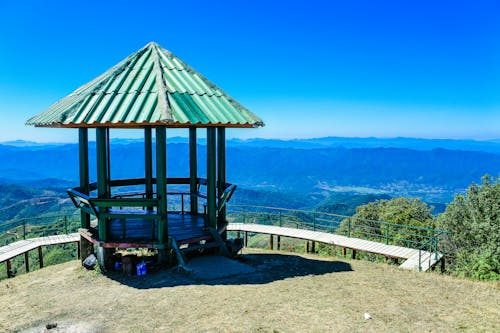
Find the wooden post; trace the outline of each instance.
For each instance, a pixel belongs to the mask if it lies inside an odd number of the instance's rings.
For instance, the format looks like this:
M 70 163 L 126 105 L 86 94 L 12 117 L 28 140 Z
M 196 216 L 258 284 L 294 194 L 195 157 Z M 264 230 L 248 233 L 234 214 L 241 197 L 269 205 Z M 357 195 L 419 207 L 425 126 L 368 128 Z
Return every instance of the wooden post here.
M 281 237 L 279 234 L 277 237 L 277 250 L 280 250 L 281 248 Z
M 108 154 L 107 141 L 107 132 L 105 127 L 96 127 L 96 143 L 97 177 L 97 184 L 98 198 L 109 198 L 108 185 L 108 159 L 107 152 Z M 107 241 L 107 219 L 104 217 L 99 217 L 98 223 L 99 241 L 103 242 Z
M 7 277 L 10 278 L 14 277 L 13 276 L 12 267 L 10 259 L 9 259 L 7 260 L 6 261 L 7 273 Z
M 247 247 L 248 247 L 248 233 L 246 230 L 244 233 L 244 246 Z
M 87 195 L 89 194 L 89 174 L 88 141 L 88 128 L 79 128 L 79 168 L 80 192 Z M 81 210 L 81 227 L 86 229 L 90 229 L 90 214 L 89 214 Z
M 153 199 L 153 169 L 152 146 L 152 132 L 151 127 L 144 127 L 144 149 L 145 155 L 144 153 L 145 163 L 145 190 L 147 199 Z M 153 207 L 147 207 L 148 210 L 153 210 Z
M 198 214 L 198 198 L 197 194 L 198 190 L 197 177 L 197 135 L 195 127 L 189 127 L 189 154 L 190 176 L 190 194 L 191 192 L 190 201 L 190 206 L 191 206 L 190 210 L 191 214 Z
M 311 243 L 311 251 L 312 253 L 316 253 L 315 244 L 315 243 L 313 240 Z
M 272 234 L 270 235 L 269 246 L 270 250 L 273 250 L 273 244 L 274 246 L 273 242 L 274 238 Z
M 306 241 L 306 253 L 309 253 L 310 251 L 309 241 Z
M 107 174 L 106 181 L 107 187 L 108 199 L 111 195 L 111 186 L 110 182 L 111 178 L 110 169 L 111 169 L 110 164 L 110 128 L 106 126 L 105 134 L 105 138 L 106 158 L 106 166 Z
M 207 130 L 207 210 L 208 226 L 217 229 L 217 214 L 216 201 L 217 197 L 216 190 L 216 131 L 215 127 L 208 127 Z
M 38 251 L 39 267 L 40 269 L 44 267 L 43 259 L 43 255 L 42 248 L 41 246 L 38 247 Z
M 29 253 L 28 251 L 24 253 L 25 268 L 25 272 L 28 273 L 29 271 Z
M 217 127 L 217 168 L 218 202 L 221 202 L 221 198 L 223 193 L 224 193 L 226 181 L 226 156 L 225 133 L 225 127 Z M 218 215 L 218 220 L 217 224 L 219 228 L 223 227 L 226 223 L 226 207 L 224 207 L 219 210 Z M 222 235 L 224 240 L 228 237 L 226 232 Z
M 237 233 L 237 237 L 235 238 L 239 238 L 237 239 L 241 238 L 241 233 L 239 230 Z
M 344 246 L 342 249 L 342 256 L 345 257 L 346 257 L 347 253 L 347 250 Z
M 441 261 L 440 265 L 440 269 L 441 273 L 444 273 L 445 271 L 445 257 L 443 256 L 440 261 Z
M 166 133 L 166 129 L 164 126 L 156 127 L 156 167 L 158 210 L 159 219 L 158 224 L 158 242 L 161 244 L 167 244 L 168 240 L 168 232 L 167 201 L 167 168 Z
M 352 249 L 351 258 L 354 259 L 356 258 L 356 250 L 354 249 Z

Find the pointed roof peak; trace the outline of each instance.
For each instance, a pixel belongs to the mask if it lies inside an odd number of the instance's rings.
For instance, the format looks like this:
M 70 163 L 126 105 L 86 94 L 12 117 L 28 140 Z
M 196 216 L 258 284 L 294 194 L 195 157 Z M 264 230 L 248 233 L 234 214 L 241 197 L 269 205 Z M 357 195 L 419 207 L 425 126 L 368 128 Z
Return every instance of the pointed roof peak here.
M 237 127 L 252 127 L 263 126 L 262 120 L 253 114 L 214 84 L 169 51 L 152 41 L 120 62 L 98 77 L 57 102 L 44 112 L 28 120 L 27 125 L 51 127 L 95 127 L 99 126 L 122 127 L 134 127 L 155 126 L 161 124 L 169 127 L 212 126 Z

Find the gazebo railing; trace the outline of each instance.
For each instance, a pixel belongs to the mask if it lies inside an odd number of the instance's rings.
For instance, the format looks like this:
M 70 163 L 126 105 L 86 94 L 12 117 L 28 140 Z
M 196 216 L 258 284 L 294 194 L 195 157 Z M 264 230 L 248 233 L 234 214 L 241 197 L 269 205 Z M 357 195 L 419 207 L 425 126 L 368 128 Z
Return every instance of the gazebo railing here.
M 97 217 L 105 218 L 104 221 L 114 219 L 122 219 L 124 234 L 126 230 L 126 220 L 137 218 L 149 220 L 154 224 L 159 217 L 158 210 L 159 201 L 154 190 L 146 191 L 142 189 L 138 191 L 119 192 L 109 196 L 109 198 L 99 198 L 94 195 L 97 188 L 97 183 L 89 183 L 89 190 L 90 194 L 83 194 L 81 188 L 77 187 L 67 190 L 67 192 L 75 206 L 85 212 Z M 198 198 L 206 201 L 207 197 L 206 193 L 201 190 L 201 186 L 206 186 L 207 180 L 203 178 L 196 178 L 196 191 L 184 191 L 176 189 L 171 191 L 167 191 L 167 199 L 176 196 L 180 196 L 180 210 L 169 210 L 169 213 L 180 212 L 182 215 L 186 213 L 186 205 L 185 198 L 189 196 L 189 199 Z M 216 208 L 219 213 L 224 209 L 236 189 L 236 185 L 232 184 L 226 183 L 217 197 Z M 135 178 L 133 179 L 123 179 L 110 181 L 109 186 L 109 193 L 112 193 L 112 189 L 137 186 L 146 186 L 146 178 Z M 190 185 L 190 178 L 167 178 L 167 185 Z M 188 213 L 199 215 L 207 215 L 207 206 L 206 202 L 199 206 L 204 207 L 202 212 L 190 212 Z M 156 185 L 156 179 L 151 179 L 151 184 Z

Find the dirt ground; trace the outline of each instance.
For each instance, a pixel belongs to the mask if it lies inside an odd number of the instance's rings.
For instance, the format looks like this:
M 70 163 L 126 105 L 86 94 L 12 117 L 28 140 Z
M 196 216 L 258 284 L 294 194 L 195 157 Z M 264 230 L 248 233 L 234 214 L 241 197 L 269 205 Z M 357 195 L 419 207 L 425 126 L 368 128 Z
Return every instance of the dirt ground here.
M 340 258 L 329 258 L 246 248 L 239 262 L 250 269 L 208 279 L 203 274 L 181 273 L 174 270 L 157 270 L 145 276 L 128 276 L 115 272 L 104 274 L 84 270 L 76 261 L 54 266 L 0 282 L 0 332 L 7 332 L 419 332 L 500 332 L 500 284 L 475 282 L 432 273 L 421 273 L 402 270 L 394 266 Z M 365 320 L 364 313 L 369 313 L 373 319 Z M 58 326 L 50 329 L 45 328 L 50 324 Z

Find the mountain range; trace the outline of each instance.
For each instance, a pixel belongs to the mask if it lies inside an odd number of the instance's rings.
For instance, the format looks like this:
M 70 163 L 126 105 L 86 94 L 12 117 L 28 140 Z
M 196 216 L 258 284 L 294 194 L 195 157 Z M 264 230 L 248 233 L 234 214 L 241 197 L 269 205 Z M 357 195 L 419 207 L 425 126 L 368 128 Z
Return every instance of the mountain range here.
M 395 196 L 416 196 L 432 202 L 449 202 L 455 193 L 462 191 L 472 182 L 480 182 L 481 177 L 486 173 L 496 176 L 500 174 L 500 142 L 495 141 L 451 140 L 434 140 L 399 138 L 389 139 L 366 138 L 328 138 L 289 140 L 269 140 L 263 139 L 241 140 L 237 139 L 227 140 L 227 179 L 243 188 L 328 197 L 332 193 L 347 193 L 380 194 Z M 0 144 L 0 182 L 28 184 L 50 178 L 69 184 L 77 184 L 78 174 L 78 144 L 45 144 L 17 141 Z M 112 179 L 142 177 L 144 172 L 143 159 L 144 150 L 141 140 L 129 139 L 114 139 L 111 144 L 111 175 Z M 184 137 L 169 138 L 168 151 L 168 174 L 172 177 L 184 177 L 188 175 L 188 146 Z M 201 176 L 205 175 L 206 161 L 204 140 L 199 140 L 199 171 Z M 91 142 L 89 148 L 91 178 L 95 179 L 95 143 Z M 45 180 L 48 185 L 54 182 Z

